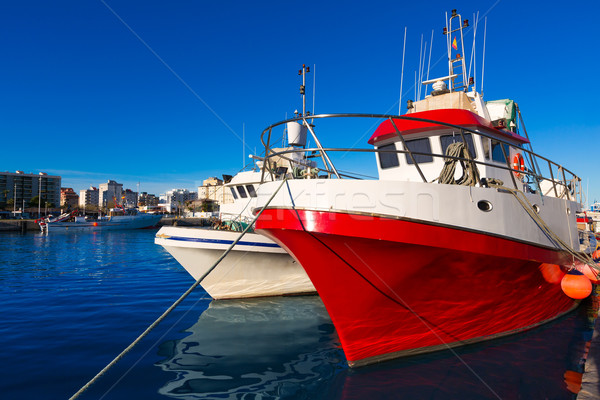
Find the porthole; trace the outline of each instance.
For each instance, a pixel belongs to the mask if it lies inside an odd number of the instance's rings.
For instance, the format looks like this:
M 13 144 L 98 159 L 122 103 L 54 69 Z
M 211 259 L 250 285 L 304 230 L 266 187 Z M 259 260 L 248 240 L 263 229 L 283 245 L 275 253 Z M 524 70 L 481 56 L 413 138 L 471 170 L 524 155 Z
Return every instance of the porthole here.
M 486 200 L 479 200 L 477 204 L 478 208 L 482 211 L 487 212 L 491 211 L 493 207 L 491 202 L 490 202 Z
M 534 204 L 533 207 L 534 211 L 538 214 L 540 213 L 540 207 L 536 204 Z

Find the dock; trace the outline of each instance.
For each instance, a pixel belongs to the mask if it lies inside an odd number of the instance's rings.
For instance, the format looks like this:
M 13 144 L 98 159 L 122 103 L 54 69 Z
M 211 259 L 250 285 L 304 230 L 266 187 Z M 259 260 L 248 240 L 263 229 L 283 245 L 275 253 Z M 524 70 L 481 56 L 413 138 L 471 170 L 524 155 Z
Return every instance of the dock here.
M 600 398 L 600 324 L 596 318 L 596 322 L 587 359 L 585 363 L 585 371 L 583 374 L 581 386 L 581 390 L 577 395 L 577 400 L 596 400 Z
M 0 222 L 0 232 L 15 232 L 40 231 L 39 225 L 35 221 L 34 219 L 2 219 Z M 158 227 L 167 226 L 210 226 L 211 222 L 207 219 L 194 217 L 190 218 L 185 218 L 163 217 L 157 225 Z

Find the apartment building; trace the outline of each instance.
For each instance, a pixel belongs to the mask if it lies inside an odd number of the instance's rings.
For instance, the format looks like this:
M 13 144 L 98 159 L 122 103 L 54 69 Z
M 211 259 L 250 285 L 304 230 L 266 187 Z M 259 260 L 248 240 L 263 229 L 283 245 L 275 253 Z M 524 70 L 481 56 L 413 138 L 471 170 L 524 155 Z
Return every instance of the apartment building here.
M 16 208 L 27 207 L 32 198 L 40 196 L 42 208 L 47 203 L 54 206 L 59 206 L 61 198 L 61 177 L 49 175 L 43 172 L 36 174 L 29 174 L 22 171 L 17 171 L 13 173 L 9 172 L 0 172 L 0 202 L 6 203 L 12 199 Z

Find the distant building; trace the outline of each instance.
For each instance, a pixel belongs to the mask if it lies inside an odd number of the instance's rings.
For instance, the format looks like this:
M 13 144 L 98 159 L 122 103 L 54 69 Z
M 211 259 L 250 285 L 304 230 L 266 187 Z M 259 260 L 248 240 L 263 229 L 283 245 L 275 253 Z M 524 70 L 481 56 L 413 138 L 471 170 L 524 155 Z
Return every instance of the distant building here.
M 211 200 L 219 204 L 224 204 L 233 203 L 234 200 L 232 196 L 231 191 L 223 186 L 223 181 L 215 177 L 211 177 L 203 181 L 203 185 L 198 187 L 198 198 L 201 199 Z
M 130 208 L 134 208 L 137 206 L 138 200 L 138 193 L 133 191 L 129 189 L 125 189 L 122 193 L 122 194 L 121 198 L 122 202 L 121 204 L 125 207 Z
M 41 198 L 40 203 L 41 207 L 45 207 L 47 203 L 57 206 L 60 204 L 61 195 L 60 191 L 61 185 L 61 177 L 48 175 L 42 172 L 38 174 L 27 174 L 22 171 L 16 171 L 15 173 L 7 172 L 0 172 L 0 202 L 5 203 L 12 199 L 16 208 L 28 207 L 32 199 L 38 196 Z
M 141 192 L 138 197 L 138 205 L 140 206 L 153 207 L 158 206 L 159 202 L 159 198 L 153 194 L 149 194 L 146 192 Z
M 162 205 L 160 206 L 164 207 L 165 211 L 169 213 L 175 212 L 181 209 L 184 209 L 187 202 L 189 201 L 193 201 L 198 199 L 198 192 L 191 192 L 186 189 L 173 189 L 167 192 L 164 196 L 160 196 L 164 199 Z
M 99 189 L 92 186 L 88 189 L 80 190 L 79 201 L 79 206 L 84 208 L 88 206 L 98 206 L 99 202 Z
M 75 208 L 78 206 L 79 200 L 79 195 L 76 194 L 72 188 L 61 188 L 61 191 L 60 206 L 68 205 L 70 209 L 71 208 Z
M 116 182 L 117 181 L 109 180 L 108 182 L 99 185 L 99 203 L 98 203 L 100 207 L 115 207 L 115 199 L 120 202 L 122 195 L 123 189 L 123 185 Z

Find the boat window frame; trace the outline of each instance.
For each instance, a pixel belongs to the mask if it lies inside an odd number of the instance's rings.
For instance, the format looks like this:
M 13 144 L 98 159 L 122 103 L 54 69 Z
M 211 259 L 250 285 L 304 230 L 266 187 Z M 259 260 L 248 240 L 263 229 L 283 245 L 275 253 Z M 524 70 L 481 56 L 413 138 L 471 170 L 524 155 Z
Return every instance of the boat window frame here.
M 234 187 L 230 186 L 229 188 L 233 196 L 234 200 L 238 200 L 238 196 L 236 192 Z
M 248 196 L 243 185 L 236 185 L 236 188 L 241 198 L 246 199 L 244 198 L 248 198 Z
M 399 153 L 389 152 L 386 151 L 391 150 L 397 151 L 395 143 L 391 143 L 386 145 L 380 146 L 377 147 L 379 160 L 379 164 L 381 169 L 388 169 L 398 167 L 400 166 L 398 154 Z M 379 150 L 384 150 L 384 152 L 379 152 Z
M 257 195 L 253 185 L 252 184 L 249 184 L 245 185 L 245 186 L 247 193 L 248 191 L 249 196 L 254 198 L 258 196 Z
M 404 139 L 404 144 L 405 150 L 409 153 L 405 153 L 405 156 L 407 164 L 410 165 L 433 163 L 434 159 L 431 147 L 430 136 L 418 138 L 408 140 Z M 410 148 L 409 143 L 418 143 L 427 143 L 427 149 L 422 149 Z M 413 151 L 414 162 L 410 154 L 408 154 Z M 414 154 L 415 153 L 427 153 L 425 154 Z
M 452 133 L 439 136 L 442 153 L 445 156 L 446 151 L 450 144 L 458 142 L 462 142 L 462 137 L 460 133 L 452 132 Z M 472 134 L 467 132 L 468 133 L 464 133 L 465 140 L 466 140 L 470 156 L 474 159 L 478 158 L 477 157 L 477 153 L 474 141 Z M 454 140 L 449 143 L 444 147 L 444 138 L 451 138 Z
M 510 146 L 506 143 L 501 142 L 491 139 L 490 148 L 491 160 L 495 162 L 504 163 L 508 162 L 510 160 L 506 160 L 504 154 L 508 157 L 510 156 Z M 494 153 L 495 149 L 499 149 L 499 152 Z M 502 147 L 498 145 L 504 146 L 504 152 L 502 152 Z

